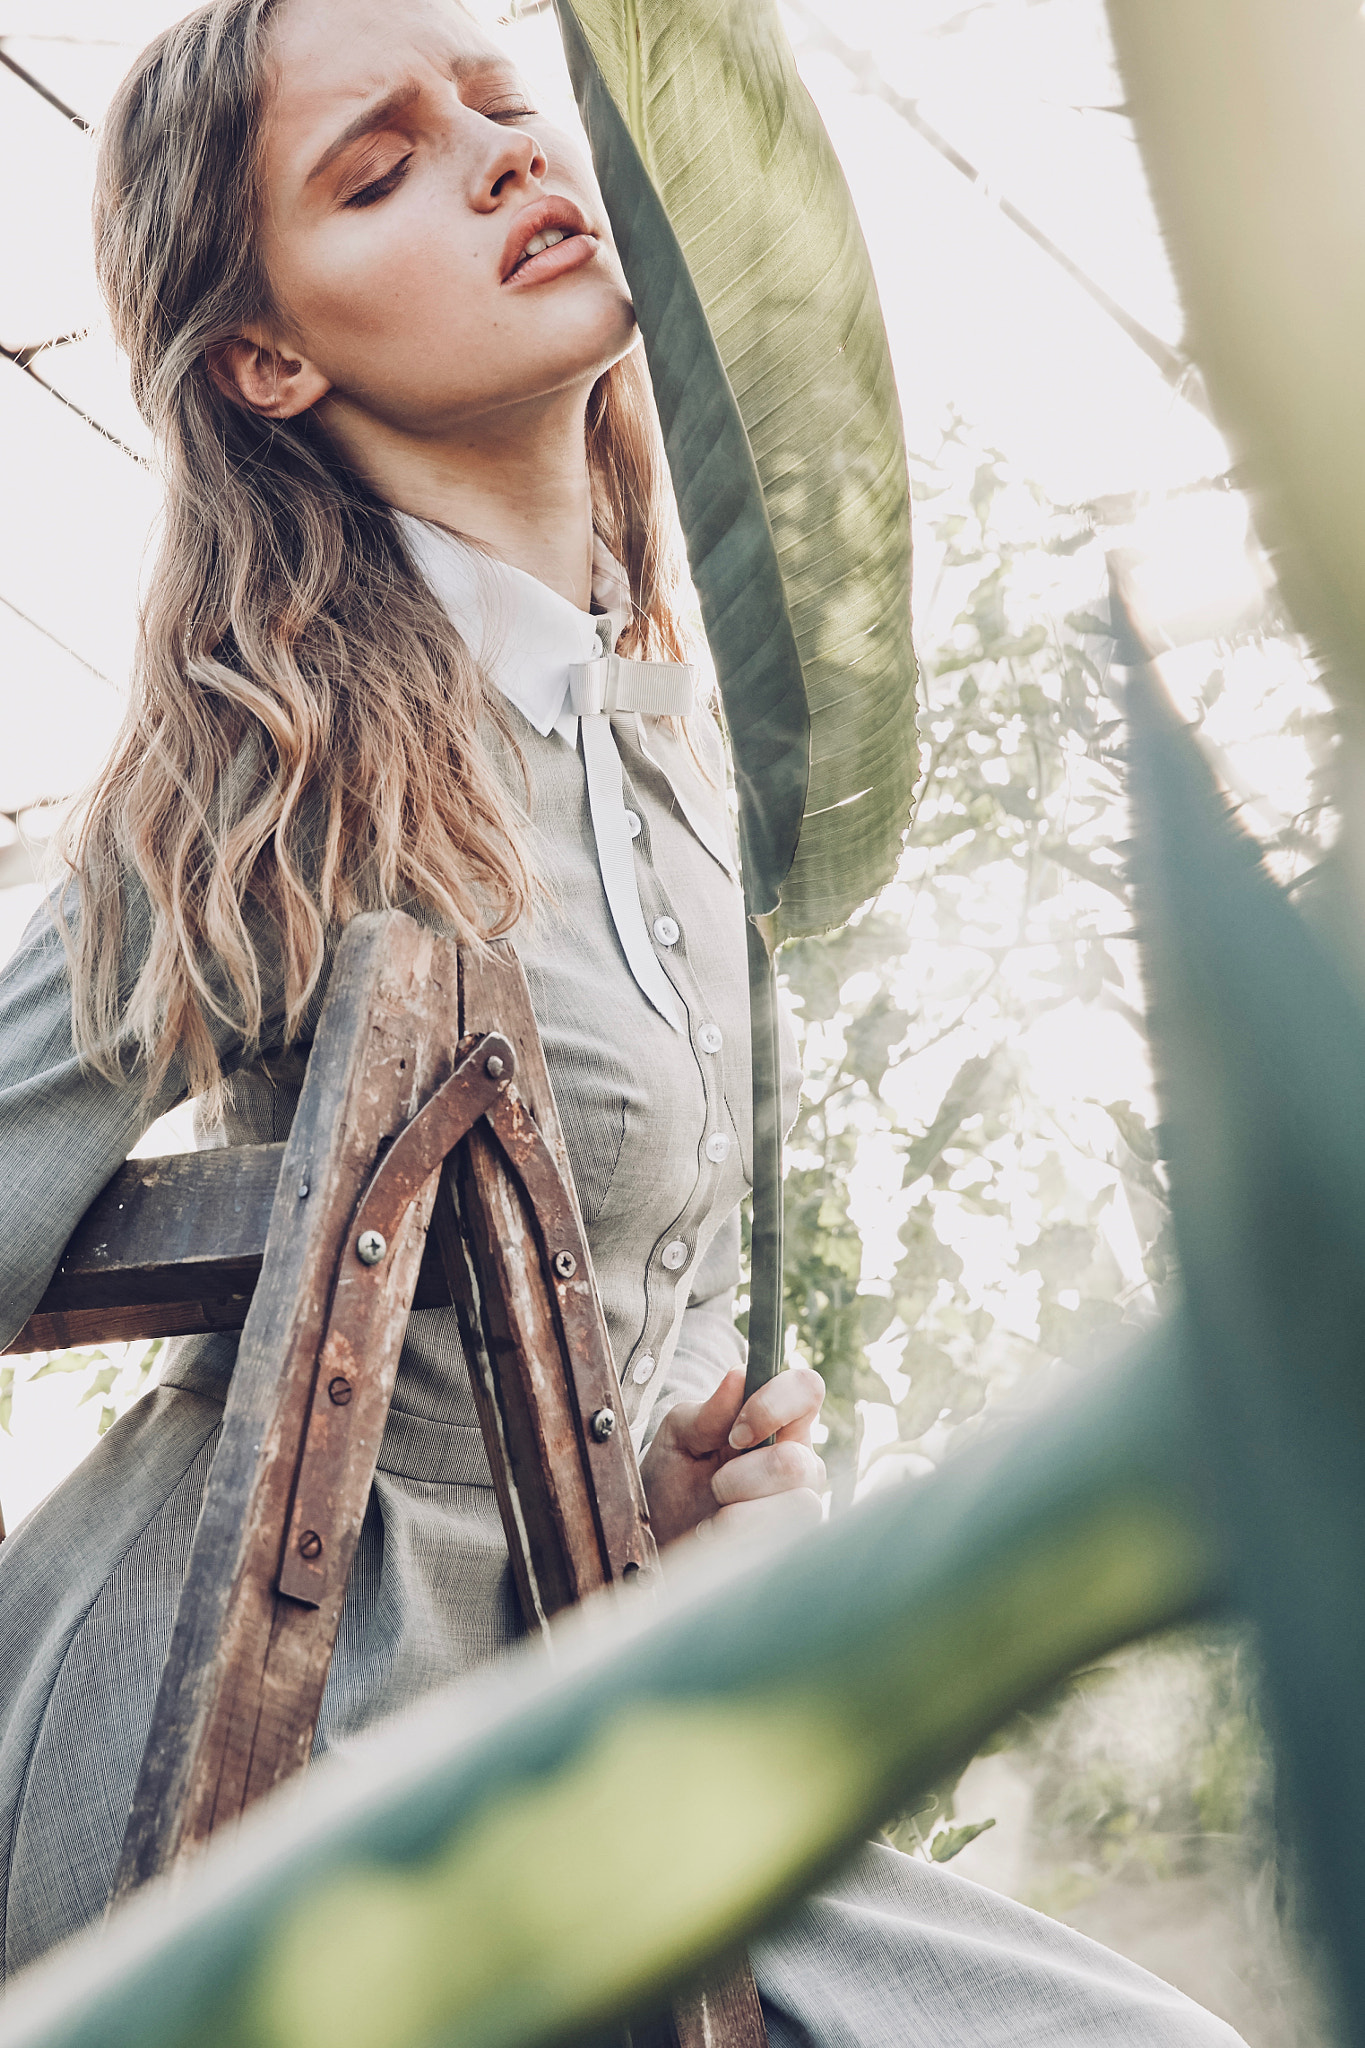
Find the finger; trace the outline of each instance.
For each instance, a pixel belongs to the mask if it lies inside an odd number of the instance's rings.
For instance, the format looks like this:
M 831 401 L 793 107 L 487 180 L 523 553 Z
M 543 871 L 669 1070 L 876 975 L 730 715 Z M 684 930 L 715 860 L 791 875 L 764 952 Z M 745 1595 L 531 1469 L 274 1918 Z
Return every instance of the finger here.
M 808 1441 L 810 1427 L 818 1416 L 825 1392 L 824 1382 L 819 1374 L 807 1367 L 793 1367 L 777 1373 L 744 1404 L 729 1433 L 729 1446 L 740 1451 L 780 1431 L 793 1431 L 799 1440 Z
M 679 1448 L 691 1456 L 704 1456 L 725 1449 L 732 1426 L 743 1404 L 744 1374 L 737 1369 L 727 1373 L 709 1398 L 701 1404 L 680 1403 L 673 1408 L 666 1419 L 671 1426 Z
M 823 1521 L 823 1507 L 818 1494 L 808 1488 L 767 1497 L 761 1500 L 739 1502 L 722 1507 L 713 1517 L 699 1525 L 697 1535 L 795 1535 Z
M 817 1454 L 804 1444 L 789 1440 L 752 1451 L 747 1456 L 728 1460 L 711 1478 L 711 1490 L 719 1506 L 767 1498 L 783 1492 L 809 1490 L 819 1494 L 825 1487 L 825 1467 Z

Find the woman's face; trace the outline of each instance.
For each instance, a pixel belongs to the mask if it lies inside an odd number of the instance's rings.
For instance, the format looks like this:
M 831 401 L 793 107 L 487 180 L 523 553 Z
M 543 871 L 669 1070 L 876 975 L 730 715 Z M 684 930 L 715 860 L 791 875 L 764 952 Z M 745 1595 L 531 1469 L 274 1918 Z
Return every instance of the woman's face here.
M 634 317 L 597 188 L 581 146 L 540 118 L 506 55 L 458 8 L 432 0 L 290 0 L 277 17 L 273 91 L 264 143 L 264 254 L 279 313 L 278 344 L 306 358 L 338 402 L 421 438 L 447 436 L 492 414 L 590 383 L 632 344 Z

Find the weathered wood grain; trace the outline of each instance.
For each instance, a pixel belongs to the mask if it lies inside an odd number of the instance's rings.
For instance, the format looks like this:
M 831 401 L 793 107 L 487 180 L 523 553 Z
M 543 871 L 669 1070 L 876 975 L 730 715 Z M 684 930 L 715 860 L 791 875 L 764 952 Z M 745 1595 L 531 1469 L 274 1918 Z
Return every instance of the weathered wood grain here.
M 767 2041 L 766 2028 L 755 1980 L 747 1960 L 740 1960 L 725 1976 L 674 2001 L 673 2019 L 677 2048 L 763 2048 Z
M 402 1128 L 449 1069 L 458 1029 L 457 948 L 399 914 L 356 918 L 343 936 L 278 1185 L 260 1280 L 251 1302 L 125 1839 L 116 1896 L 166 1867 L 307 1761 L 344 1593 L 344 1571 L 317 1607 L 276 1592 L 290 1498 L 345 1233 L 382 1145 Z M 392 1288 L 384 1359 L 366 1359 L 366 1370 L 388 1371 L 387 1352 L 396 1362 L 426 1219 L 418 1205 L 390 1257 Z M 352 1547 L 365 1501 L 362 1493 L 349 1539 Z
M 281 1593 L 320 1607 L 331 1593 L 343 1594 L 352 1556 L 349 1539 L 358 1528 L 373 1476 L 396 1375 L 407 1304 L 444 1158 L 511 1082 L 516 1058 L 508 1041 L 490 1033 L 474 1046 L 384 1152 L 352 1218 L 330 1308 L 295 1485 L 278 1586 Z M 406 1262 L 395 1274 L 388 1269 L 395 1256 Z
M 496 946 L 463 956 L 461 989 L 462 1027 L 466 1034 L 499 1028 L 518 1050 L 517 1094 L 531 1115 L 568 1194 L 574 1229 L 579 1316 L 595 1319 L 594 1335 L 621 1427 L 606 1443 L 594 1444 L 575 1389 L 559 1305 L 535 1213 L 498 1140 L 482 1125 L 469 1134 L 444 1182 L 435 1235 L 448 1260 L 450 1284 L 461 1313 L 471 1378 L 527 1626 L 535 1626 L 613 1580 L 615 1554 L 652 1567 L 655 1551 L 646 1509 L 572 1187 L 572 1177 L 524 976 L 510 946 Z M 598 1491 L 605 1478 L 616 1514 L 605 1526 Z
M 6 1349 L 20 1353 L 243 1327 L 258 1277 L 285 1146 L 281 1143 L 134 1159 L 122 1166 L 84 1216 L 34 1313 Z M 420 1309 L 449 1303 L 449 1291 L 435 1247 L 424 1256 L 413 1304 Z

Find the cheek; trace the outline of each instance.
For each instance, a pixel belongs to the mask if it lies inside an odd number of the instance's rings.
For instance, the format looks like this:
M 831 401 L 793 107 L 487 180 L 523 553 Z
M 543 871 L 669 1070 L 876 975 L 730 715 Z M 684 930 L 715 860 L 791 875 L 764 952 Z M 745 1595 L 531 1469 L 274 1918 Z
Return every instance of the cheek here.
M 440 204 L 385 209 L 385 219 L 332 219 L 272 260 L 271 276 L 299 346 L 334 388 L 376 416 L 406 429 L 440 431 L 462 416 L 507 399 L 556 390 L 580 376 L 593 377 L 629 347 L 635 326 L 616 258 L 605 252 L 593 271 L 546 293 L 505 295 L 498 286 L 497 265 L 504 229 L 491 241 L 478 233 L 482 223 L 455 218 Z
M 321 236 L 294 267 L 293 288 L 283 295 L 308 349 L 325 368 L 328 357 L 348 357 L 357 346 L 399 359 L 412 348 L 420 352 L 439 334 L 451 343 L 487 322 L 492 310 L 477 253 L 435 220 L 420 212 L 389 222 L 383 234 L 356 234 L 347 221 Z

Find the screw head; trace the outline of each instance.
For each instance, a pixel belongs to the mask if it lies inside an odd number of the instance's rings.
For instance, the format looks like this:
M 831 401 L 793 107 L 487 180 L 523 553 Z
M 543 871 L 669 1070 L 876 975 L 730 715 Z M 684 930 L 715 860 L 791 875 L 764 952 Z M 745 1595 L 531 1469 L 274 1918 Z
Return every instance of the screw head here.
M 611 1408 L 603 1408 L 593 1414 L 590 1421 L 590 1428 L 595 1441 L 605 1442 L 613 1435 L 616 1425 L 616 1416 Z
M 343 1375 L 336 1375 L 328 1383 L 329 1398 L 334 1405 L 343 1406 L 348 1405 L 353 1397 L 353 1387 L 349 1379 Z
M 577 1269 L 577 1261 L 575 1256 L 571 1251 L 563 1250 L 555 1254 L 553 1261 L 554 1272 L 559 1278 L 567 1280 L 573 1276 Z
M 490 1055 L 485 1062 L 485 1071 L 489 1078 L 496 1080 L 502 1077 L 505 1070 L 505 1062 L 501 1056 L 495 1053 Z
M 356 1242 L 356 1253 L 361 1263 L 367 1266 L 374 1266 L 384 1258 L 387 1250 L 386 1240 L 382 1234 L 372 1229 L 361 1232 Z
M 300 1555 L 309 1560 L 314 1560 L 322 1553 L 323 1541 L 317 1531 L 307 1530 L 300 1535 L 297 1546 Z

